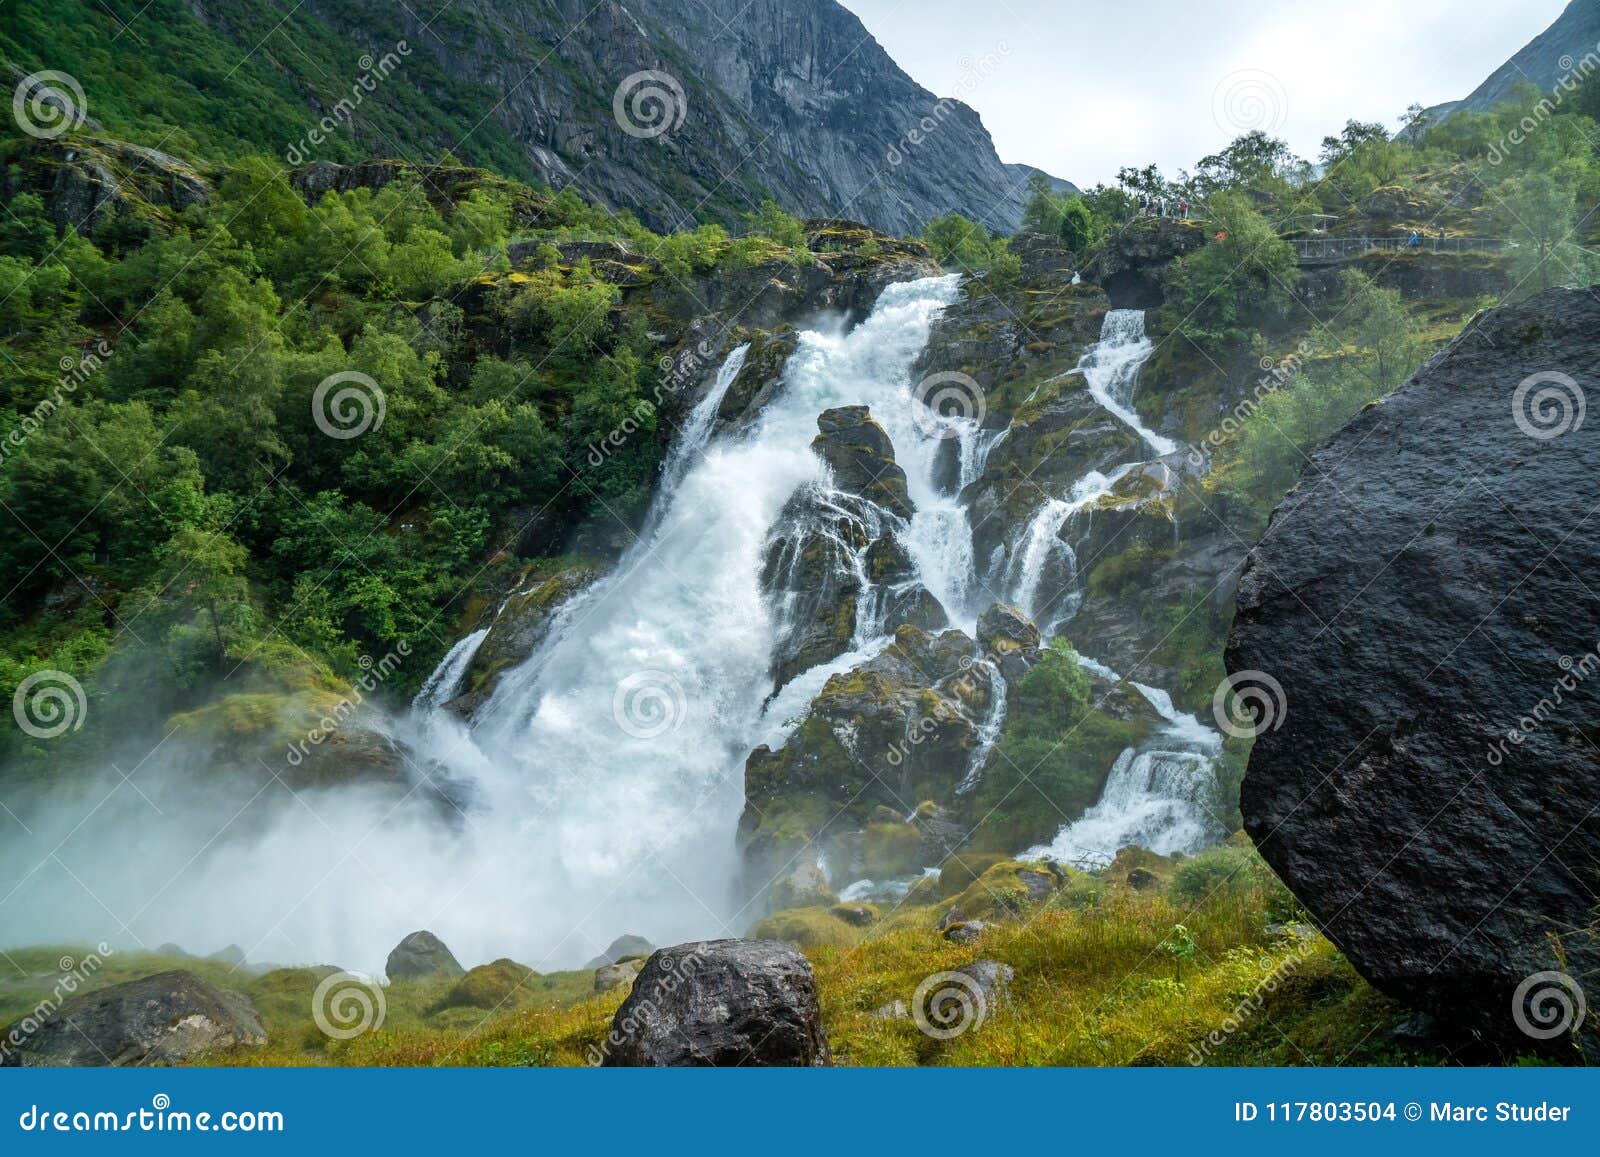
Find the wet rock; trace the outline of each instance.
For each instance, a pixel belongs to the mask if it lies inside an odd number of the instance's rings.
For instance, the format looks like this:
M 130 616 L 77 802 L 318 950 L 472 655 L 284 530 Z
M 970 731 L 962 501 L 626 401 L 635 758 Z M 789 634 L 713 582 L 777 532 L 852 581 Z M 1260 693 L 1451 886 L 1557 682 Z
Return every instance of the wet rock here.
M 1298 487 L 1280 505 L 1242 580 L 1227 664 L 1272 718 L 1258 732 L 1241 795 L 1246 831 L 1323 931 L 1376 988 L 1517 1051 L 1571 1047 L 1564 1036 L 1545 1044 L 1520 1030 L 1512 1001 L 1526 978 L 1541 972 L 1565 973 L 1587 984 L 1600 970 L 1594 899 L 1600 892 L 1600 735 L 1600 672 L 1594 627 L 1600 620 L 1600 523 L 1585 516 L 1600 456 L 1600 425 L 1576 423 L 1581 390 L 1592 401 L 1600 390 L 1600 302 L 1589 292 L 1562 290 L 1488 312 L 1395 394 L 1363 411 L 1316 453 Z M 1585 1048 L 1600 1058 L 1600 1019 L 1590 1015 L 1581 1032 Z
M 812 449 L 828 466 L 839 489 L 867 498 L 897 517 L 909 520 L 913 513 L 904 472 L 895 461 L 893 445 L 886 431 L 872 417 L 867 406 L 853 405 L 827 410 L 818 417 L 819 434 L 812 442 Z
M 1129 887 L 1136 891 L 1148 891 L 1160 887 L 1160 879 L 1155 874 L 1144 868 L 1135 868 L 1128 872 L 1125 879 Z
M 30 1018 L 13 1026 L 3 1038 L 11 1047 L 0 1054 L 0 1066 L 109 1066 L 179 1064 L 217 1050 L 264 1045 L 268 1039 L 249 1000 L 240 994 L 215 988 L 187 971 L 174 970 L 98 990 L 69 1000 L 54 1013 L 35 1025 Z
M 774 908 L 783 909 L 831 905 L 838 899 L 828 884 L 826 875 L 821 866 L 814 858 L 797 863 L 771 886 L 771 903 Z
M 444 943 L 430 932 L 423 930 L 407 935 L 389 954 L 386 964 L 386 975 L 391 982 L 426 978 L 436 976 L 459 978 L 465 975 L 465 971 Z
M 656 952 L 650 957 L 614 1018 L 602 1060 L 606 1066 L 815 1066 L 832 1064 L 819 1009 L 815 981 L 809 962 L 797 950 L 776 941 L 723 940 L 686 944 Z
M 469 716 L 490 698 L 502 674 L 524 662 L 546 638 L 557 612 L 592 583 L 599 575 L 598 568 L 582 564 L 545 576 L 526 576 L 505 601 L 463 674 L 459 692 L 446 706 L 461 716 Z
M 977 625 L 977 641 L 986 658 L 998 666 L 1008 685 L 1016 686 L 1040 658 L 1040 632 L 1035 624 L 1016 608 L 997 603 L 982 614 Z

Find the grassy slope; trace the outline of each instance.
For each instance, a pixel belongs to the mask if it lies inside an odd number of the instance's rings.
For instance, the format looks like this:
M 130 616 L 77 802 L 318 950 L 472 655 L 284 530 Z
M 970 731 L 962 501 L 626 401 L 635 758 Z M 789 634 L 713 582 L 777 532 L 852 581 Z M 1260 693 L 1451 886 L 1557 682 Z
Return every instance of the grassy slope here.
M 973 945 L 946 941 L 933 925 L 950 903 L 900 908 L 850 945 L 807 949 L 817 973 L 824 1018 L 838 1063 L 859 1066 L 953 1065 L 1316 1064 L 1440 1063 L 1441 1057 L 1398 1052 L 1387 1032 L 1401 1010 L 1368 987 L 1326 939 L 1268 938 L 1265 929 L 1284 903 L 1281 886 L 1235 860 L 1233 873 L 1195 904 L 1166 888 L 1141 893 L 1101 878 L 993 926 Z M 346 1042 L 329 1042 L 311 1021 L 311 992 L 328 969 L 287 969 L 254 976 L 211 962 L 117 955 L 95 979 L 97 985 L 180 966 L 251 996 L 272 1041 L 262 1050 L 212 1058 L 215 1063 L 250 1065 L 583 1065 L 603 1040 L 626 989 L 594 995 L 589 971 L 536 976 L 497 1009 L 437 1008 L 450 986 L 446 981 L 402 984 L 386 988 L 383 1029 Z M 981 1026 L 944 1043 L 925 1036 L 911 1020 L 877 1018 L 872 1011 L 898 999 L 909 1003 L 923 978 L 980 959 L 1002 960 L 1017 969 L 1011 992 Z M 59 949 L 9 954 L 23 969 L 37 973 L 33 989 L 16 979 L 0 983 L 0 1021 L 30 1009 L 47 990 Z M 1180 923 L 1192 933 L 1197 951 L 1181 964 L 1163 947 Z

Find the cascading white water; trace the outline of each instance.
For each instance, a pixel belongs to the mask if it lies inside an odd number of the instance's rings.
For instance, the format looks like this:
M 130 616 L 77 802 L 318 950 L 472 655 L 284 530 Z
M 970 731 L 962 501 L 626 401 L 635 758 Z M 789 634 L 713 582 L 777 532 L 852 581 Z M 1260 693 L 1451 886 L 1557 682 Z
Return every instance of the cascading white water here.
M 849 333 L 803 334 L 775 395 L 751 425 L 708 440 L 721 393 L 739 370 L 737 350 L 689 419 L 642 537 L 611 572 L 561 607 L 535 654 L 504 676 L 469 725 L 432 705 L 458 684 L 474 644 L 463 640 L 440 668 L 416 711 L 378 724 L 403 742 L 417 787 L 403 800 L 383 784 L 289 791 L 271 779 L 239 784 L 243 797 L 198 804 L 194 782 L 176 777 L 164 793 L 147 773 L 140 786 L 163 806 L 159 816 L 128 790 L 106 807 L 59 808 L 60 830 L 44 825 L 5 862 L 18 861 L 7 921 L 42 942 L 113 939 L 172 940 L 206 952 L 235 940 L 252 960 L 321 961 L 378 971 L 389 947 L 418 927 L 433 930 L 468 964 L 510 955 L 537 968 L 579 964 L 624 932 L 664 943 L 743 932 L 749 916 L 737 917 L 735 829 L 743 803 L 743 767 L 748 751 L 785 723 L 765 713 L 775 626 L 759 580 L 763 546 L 779 513 L 801 486 L 826 482 L 826 469 L 810 448 L 823 409 L 865 403 L 892 434 L 915 494 L 926 494 L 939 441 L 911 421 L 909 367 L 928 339 L 932 320 L 957 294 L 957 278 L 941 277 L 888 287 L 867 319 Z M 54 870 L 26 870 L 65 837 L 128 850 L 71 878 Z M 137 855 L 125 843 L 129 831 L 139 832 Z M 440 799 L 456 805 L 441 823 Z M 106 922 L 115 911 L 127 934 Z
M 1208 810 L 1215 788 L 1215 762 L 1221 750 L 1221 736 L 1191 717 L 1177 713 L 1167 692 L 1134 683 L 1165 723 L 1146 744 L 1124 751 L 1115 763 L 1097 803 L 1077 821 L 1064 827 L 1052 843 L 1030 850 L 1029 858 L 1048 856 L 1083 863 L 1108 863 L 1120 847 L 1133 844 L 1161 853 L 1198 851 L 1220 833 Z M 1013 600 L 1048 634 L 1074 613 L 1082 594 L 1076 590 L 1078 560 L 1069 540 L 1075 518 L 1084 517 L 1131 472 L 1147 464 L 1133 460 L 1107 474 L 1093 469 L 1080 478 L 1066 497 L 1047 500 L 1014 543 L 1004 578 Z M 1074 373 L 1081 373 L 1090 394 L 1098 404 L 1134 431 L 1160 457 L 1176 452 L 1177 444 L 1147 428 L 1131 405 L 1138 374 L 1155 348 L 1146 336 L 1143 311 L 1114 309 L 1106 315 L 1100 341 L 1085 353 Z M 1085 668 L 1106 679 L 1121 678 L 1100 663 L 1079 657 Z M 1046 590 L 1046 578 L 1059 575 L 1053 590 Z
M 1090 393 L 1100 405 L 1137 433 L 1161 457 L 1179 450 L 1177 443 L 1156 433 L 1145 426 L 1132 405 L 1132 396 L 1139 372 L 1154 351 L 1154 346 L 1146 335 L 1144 310 L 1110 310 L 1105 317 L 1100 341 L 1086 353 L 1078 368 L 1085 377 Z
M 448 701 L 455 693 L 461 682 L 462 678 L 481 644 L 490 631 L 486 627 L 474 631 L 456 642 L 414 698 L 413 706 L 419 708 L 431 708 L 439 706 Z
M 1108 864 L 1122 847 L 1135 845 L 1163 855 L 1196 852 L 1213 842 L 1224 830 L 1211 811 L 1216 783 L 1213 766 L 1222 749 L 1222 735 L 1176 710 L 1167 692 L 1136 682 L 1132 682 L 1166 723 L 1146 744 L 1123 751 L 1113 766 L 1098 802 L 1075 822 L 1065 826 L 1051 843 L 1030 849 L 1022 858 L 1035 859 L 1050 858 L 1081 865 Z M 1087 660 L 1085 668 L 1109 674 L 1103 665 Z

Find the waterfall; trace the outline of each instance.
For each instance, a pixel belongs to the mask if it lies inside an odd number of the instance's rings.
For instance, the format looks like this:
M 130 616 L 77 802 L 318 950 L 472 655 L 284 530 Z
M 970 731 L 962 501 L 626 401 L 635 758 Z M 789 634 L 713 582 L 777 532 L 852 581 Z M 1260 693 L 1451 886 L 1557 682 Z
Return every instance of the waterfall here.
M 1135 845 L 1163 855 L 1199 852 L 1225 832 L 1211 811 L 1216 784 L 1214 769 L 1222 748 L 1222 735 L 1191 717 L 1177 711 L 1168 692 L 1130 680 L 1165 723 L 1145 744 L 1122 751 L 1113 766 L 1098 801 L 1078 820 L 1063 827 L 1051 843 L 1030 849 L 1022 858 L 1035 859 L 1050 858 L 1084 866 L 1107 865 L 1122 847 Z M 1093 660 L 1080 657 L 1081 665 L 1100 676 L 1116 678 L 1115 672 Z
M 414 699 L 413 706 L 419 708 L 432 708 L 440 706 L 449 701 L 455 694 L 467 669 L 489 630 L 485 627 L 477 630 L 457 641 L 423 685 Z
M 1104 320 L 1100 341 L 1087 351 L 1078 368 L 1085 378 L 1091 395 L 1095 401 L 1138 434 L 1155 452 L 1158 457 L 1174 453 L 1179 449 L 1178 444 L 1146 428 L 1131 403 L 1139 372 L 1155 349 L 1145 333 L 1145 312 L 1140 310 L 1110 310 Z

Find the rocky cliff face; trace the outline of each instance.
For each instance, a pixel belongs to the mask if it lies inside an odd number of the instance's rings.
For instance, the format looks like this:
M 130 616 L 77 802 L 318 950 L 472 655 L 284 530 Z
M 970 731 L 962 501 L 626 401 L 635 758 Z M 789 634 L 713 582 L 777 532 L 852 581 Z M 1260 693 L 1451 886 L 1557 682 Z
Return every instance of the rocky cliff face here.
M 615 208 L 629 208 L 658 230 L 710 218 L 733 219 L 768 195 L 798 214 L 838 213 L 896 234 L 915 233 L 931 217 L 954 210 L 1007 232 L 1018 226 L 1031 170 L 1002 164 L 976 113 L 959 101 L 941 100 L 905 75 L 850 11 L 831 0 L 639 0 L 593 4 L 569 0 L 531 6 L 499 0 L 463 0 L 445 22 L 406 12 L 401 19 L 414 52 L 426 51 L 452 80 L 485 86 L 496 99 L 460 124 L 461 148 L 471 153 L 471 122 L 490 116 L 520 145 L 533 172 L 557 187 L 573 184 Z M 310 6 L 321 18 L 363 44 L 368 40 L 359 11 L 320 0 Z M 620 107 L 613 104 L 625 80 L 647 70 L 666 77 L 634 84 Z
M 1600 445 L 1581 408 L 1600 384 L 1600 309 L 1590 291 L 1558 291 L 1486 315 L 1399 392 L 1365 411 L 1317 453 L 1300 484 L 1280 506 L 1242 581 L 1228 666 L 1245 685 L 1282 688 L 1252 752 L 1241 801 L 1246 825 L 1261 851 L 1359 970 L 1378 987 L 1518 1049 L 1572 1048 L 1553 989 L 1573 984 L 1594 993 L 1600 966 L 1595 903 L 1600 891 L 1600 659 L 1597 655 L 1599 532 L 1589 512 Z M 1600 1042 L 1592 1014 L 1580 1042 L 1593 1057 Z
M 1563 77 L 1574 73 L 1575 65 L 1594 52 L 1600 41 L 1600 4 L 1592 0 L 1574 0 L 1554 23 L 1487 78 L 1483 83 L 1463 100 L 1436 106 L 1428 111 L 1436 121 L 1459 111 L 1486 111 L 1507 98 L 1518 85 L 1531 82 L 1546 94 L 1551 93 Z

